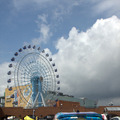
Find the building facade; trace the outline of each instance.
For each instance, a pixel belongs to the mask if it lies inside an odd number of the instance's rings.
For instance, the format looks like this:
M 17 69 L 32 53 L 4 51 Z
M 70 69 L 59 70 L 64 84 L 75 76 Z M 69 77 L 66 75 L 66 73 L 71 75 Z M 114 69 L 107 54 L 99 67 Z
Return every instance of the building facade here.
M 5 96 L 0 96 L 0 107 L 4 107 L 5 103 Z

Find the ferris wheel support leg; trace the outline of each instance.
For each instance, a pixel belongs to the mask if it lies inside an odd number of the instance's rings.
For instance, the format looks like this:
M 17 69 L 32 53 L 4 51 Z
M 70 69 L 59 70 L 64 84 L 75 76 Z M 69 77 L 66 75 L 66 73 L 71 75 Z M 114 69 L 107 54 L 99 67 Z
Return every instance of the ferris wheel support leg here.
M 39 102 L 39 104 L 40 106 L 38 107 L 43 106 L 40 104 L 43 104 L 44 108 L 46 106 L 43 95 L 41 94 L 43 93 L 38 92 L 38 93 L 33 104 L 32 108 L 34 108 L 36 104 L 38 98 L 41 97 L 41 102 Z
M 42 83 L 39 79 L 38 81 L 38 94 L 39 92 L 38 101 L 38 105 L 39 107 L 42 106 L 42 98 L 40 94 L 42 91 Z
M 46 106 L 43 95 L 41 94 L 43 93 L 40 93 L 41 99 L 42 97 L 43 106 L 45 107 Z
M 36 83 L 35 82 L 37 81 L 33 80 L 32 81 L 32 99 L 34 103 L 36 96 L 36 89 L 35 91 L 36 87 L 35 85 Z
M 33 108 L 34 108 L 38 98 L 39 94 L 40 93 L 38 93 L 33 103 L 32 109 Z

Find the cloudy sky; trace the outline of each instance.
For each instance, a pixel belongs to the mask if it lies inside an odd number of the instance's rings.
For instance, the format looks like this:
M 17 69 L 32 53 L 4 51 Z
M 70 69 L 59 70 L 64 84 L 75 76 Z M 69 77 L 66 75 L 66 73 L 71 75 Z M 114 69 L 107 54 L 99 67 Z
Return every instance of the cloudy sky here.
M 109 101 L 116 105 L 120 105 L 120 93 L 119 95 L 120 87 L 120 24 L 120 0 L 56 0 L 0 0 L 0 86 L 0 95 L 4 95 L 4 89 L 6 88 L 7 78 L 6 74 L 8 70 L 8 64 L 10 60 L 13 55 L 18 49 L 24 45 L 36 45 L 41 47 L 42 49 L 47 48 L 51 51 L 57 65 L 60 76 L 61 86 L 61 92 L 79 97 L 86 97 L 92 99 L 99 100 L 101 104 L 108 105 Z

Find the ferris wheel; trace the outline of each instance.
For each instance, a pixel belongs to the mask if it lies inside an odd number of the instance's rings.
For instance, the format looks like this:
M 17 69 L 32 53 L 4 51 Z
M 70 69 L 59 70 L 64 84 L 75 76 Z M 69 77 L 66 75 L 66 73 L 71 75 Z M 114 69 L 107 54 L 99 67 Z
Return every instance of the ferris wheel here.
M 9 77 L 7 81 L 9 85 L 8 88 L 10 92 L 11 90 L 12 92 L 13 88 L 17 88 L 14 91 L 14 98 L 16 97 L 16 99 L 14 99 L 14 101 L 16 105 L 21 106 L 20 104 L 24 104 L 24 107 L 34 107 L 47 106 L 47 99 L 45 99 L 47 95 L 50 91 L 54 91 L 57 95 L 57 93 L 60 89 L 60 85 L 59 76 L 57 73 L 58 70 L 57 69 L 55 64 L 50 56 L 50 54 L 45 51 L 49 51 L 47 49 L 41 50 L 39 46 L 38 48 L 34 45 L 35 46 L 28 45 L 30 46 L 24 46 L 24 47 L 19 49 L 18 52 L 15 52 L 14 57 L 11 58 L 11 62 L 9 65 L 9 69 L 8 73 L 7 73 Z

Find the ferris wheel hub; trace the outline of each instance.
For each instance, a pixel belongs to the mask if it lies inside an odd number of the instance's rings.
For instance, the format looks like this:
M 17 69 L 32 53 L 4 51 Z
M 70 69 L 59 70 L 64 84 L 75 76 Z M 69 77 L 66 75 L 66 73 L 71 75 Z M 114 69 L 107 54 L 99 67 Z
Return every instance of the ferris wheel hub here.
M 42 82 L 43 81 L 43 77 L 41 75 L 40 77 L 40 81 Z

